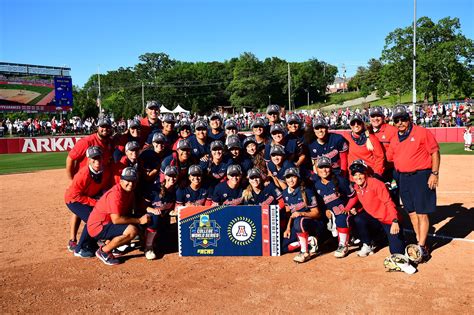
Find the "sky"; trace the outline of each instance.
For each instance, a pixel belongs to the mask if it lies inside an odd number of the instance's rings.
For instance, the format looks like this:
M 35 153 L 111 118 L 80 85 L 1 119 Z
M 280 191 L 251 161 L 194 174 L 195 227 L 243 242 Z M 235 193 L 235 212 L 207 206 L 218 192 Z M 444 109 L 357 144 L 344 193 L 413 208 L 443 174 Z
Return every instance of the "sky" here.
M 355 74 L 358 66 L 365 66 L 370 58 L 379 58 L 383 49 L 386 36 L 395 29 L 407 27 L 413 23 L 413 0 L 166 0 L 14 0 L 0 0 L 0 61 L 7 62 L 70 67 L 73 83 L 81 87 L 98 69 L 102 74 L 123 67 L 132 67 L 139 62 L 138 57 L 147 52 L 164 52 L 174 59 L 184 61 L 223 61 L 238 56 L 244 52 L 252 52 L 261 60 L 270 57 L 278 57 L 291 62 L 299 62 L 314 58 L 327 62 L 338 67 L 341 72 L 344 65 L 348 76 Z M 469 38 L 474 39 L 474 0 L 417 0 L 417 17 L 427 16 L 436 21 L 447 16 L 460 18 L 461 32 Z

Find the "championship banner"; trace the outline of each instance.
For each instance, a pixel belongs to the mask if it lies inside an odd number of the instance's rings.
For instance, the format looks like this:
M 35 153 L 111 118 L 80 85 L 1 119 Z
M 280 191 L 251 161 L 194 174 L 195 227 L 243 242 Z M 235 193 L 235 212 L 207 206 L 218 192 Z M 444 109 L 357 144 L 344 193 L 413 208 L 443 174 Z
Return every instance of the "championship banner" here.
M 179 240 L 179 256 L 280 256 L 280 229 L 279 206 L 221 206 L 215 207 L 197 206 L 183 207 L 179 212 L 178 218 Z

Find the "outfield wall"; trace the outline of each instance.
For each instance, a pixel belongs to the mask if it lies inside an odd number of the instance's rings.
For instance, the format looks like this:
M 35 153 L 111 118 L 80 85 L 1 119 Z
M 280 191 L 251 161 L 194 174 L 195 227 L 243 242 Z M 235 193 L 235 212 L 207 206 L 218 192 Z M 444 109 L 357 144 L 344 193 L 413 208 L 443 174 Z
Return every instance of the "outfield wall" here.
M 69 136 L 64 137 L 49 137 L 17 138 L 0 138 L 0 154 L 19 153 L 35 153 L 54 152 L 69 151 L 73 148 L 75 143 L 84 136 Z M 463 137 L 464 127 L 453 127 L 449 128 L 443 127 L 445 128 L 428 128 L 436 138 L 437 141 L 441 143 L 446 142 L 458 142 L 463 143 L 464 141 Z M 330 132 L 342 133 L 349 132 L 348 130 L 333 130 Z

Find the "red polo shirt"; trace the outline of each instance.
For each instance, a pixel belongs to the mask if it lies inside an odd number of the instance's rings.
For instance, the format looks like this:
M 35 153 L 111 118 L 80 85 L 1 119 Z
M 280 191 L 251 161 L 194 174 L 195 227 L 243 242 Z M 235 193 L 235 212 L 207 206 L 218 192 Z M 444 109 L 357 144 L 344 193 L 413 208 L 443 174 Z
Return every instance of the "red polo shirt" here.
M 111 222 L 110 214 L 117 214 L 121 216 L 129 214 L 133 206 L 134 197 L 134 193 L 125 191 L 121 188 L 120 184 L 116 184 L 101 197 L 93 209 L 89 217 L 87 224 L 87 228 L 90 236 L 95 237 L 101 232 L 104 226 Z
M 439 146 L 435 138 L 429 130 L 419 126 L 413 125 L 411 132 L 405 140 L 401 142 L 399 140 L 398 135 L 393 138 L 387 152 L 387 159 L 394 162 L 395 169 L 400 172 L 412 172 L 432 168 L 432 160 L 431 155 L 437 151 L 439 151 Z
M 382 145 L 385 153 L 387 151 L 391 141 L 393 137 L 397 136 L 398 129 L 395 127 L 386 123 L 383 123 L 378 131 L 373 131 L 373 127 L 372 129 L 373 133 L 377 138 Z
M 92 146 L 97 146 L 101 148 L 103 152 L 103 162 L 105 167 L 110 163 L 113 153 L 114 147 L 113 147 L 111 139 L 100 139 L 96 132 L 95 133 L 81 139 L 75 144 L 73 148 L 68 155 L 72 160 L 76 160 L 79 164 L 79 169 L 88 164 L 86 154 L 87 149 Z
M 76 202 L 88 205 L 94 207 L 97 201 L 97 200 L 93 198 L 103 191 L 104 191 L 110 188 L 112 184 L 111 178 L 111 174 L 109 168 L 105 168 L 102 175 L 102 179 L 100 183 L 95 182 L 90 175 L 89 166 L 87 165 L 82 167 L 74 177 L 72 183 L 68 188 L 65 193 L 65 203 L 72 203 Z
M 359 187 L 356 183 L 354 186 L 356 192 L 359 200 L 366 212 L 384 224 L 392 224 L 392 220 L 399 217 L 394 204 L 384 183 L 372 177 L 367 177 L 366 183 L 365 187 Z

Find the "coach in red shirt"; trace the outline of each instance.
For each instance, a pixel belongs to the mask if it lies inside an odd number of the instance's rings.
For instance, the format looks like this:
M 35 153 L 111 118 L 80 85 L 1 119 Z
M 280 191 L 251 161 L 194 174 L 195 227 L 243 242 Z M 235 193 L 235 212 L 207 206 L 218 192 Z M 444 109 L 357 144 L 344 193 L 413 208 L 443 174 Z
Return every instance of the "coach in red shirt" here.
M 89 217 L 87 224 L 87 228 L 90 235 L 98 240 L 111 240 L 107 244 L 99 248 L 96 253 L 96 256 L 107 265 L 115 265 L 120 263 L 112 254 L 112 250 L 120 246 L 128 243 L 138 235 L 139 231 L 136 225 L 142 225 L 150 223 L 150 217 L 146 214 L 138 218 L 131 217 L 131 213 L 134 203 L 134 191 L 138 178 L 136 170 L 130 166 L 122 170 L 120 182 L 114 186 L 102 196 L 96 204 Z
M 426 247 L 426 243 L 429 227 L 429 214 L 435 212 L 436 208 L 436 189 L 438 182 L 440 159 L 439 146 L 434 137 L 429 130 L 415 125 L 411 122 L 409 114 L 404 106 L 397 106 L 393 112 L 393 120 L 398 130 L 397 136 L 392 139 L 387 154 L 388 160 L 393 161 L 395 168 L 400 174 L 399 180 L 400 192 L 400 196 L 405 209 L 408 213 L 417 237 L 418 243 L 424 255 L 425 260 L 429 258 L 429 253 Z
M 81 167 L 87 165 L 86 150 L 92 146 L 97 146 L 101 148 L 102 152 L 102 158 L 104 166 L 108 166 L 111 160 L 114 148 L 113 147 L 111 138 L 112 132 L 112 124 L 109 118 L 99 118 L 97 132 L 82 139 L 77 142 L 71 151 L 70 151 L 66 160 L 66 170 L 68 178 L 71 180 Z

